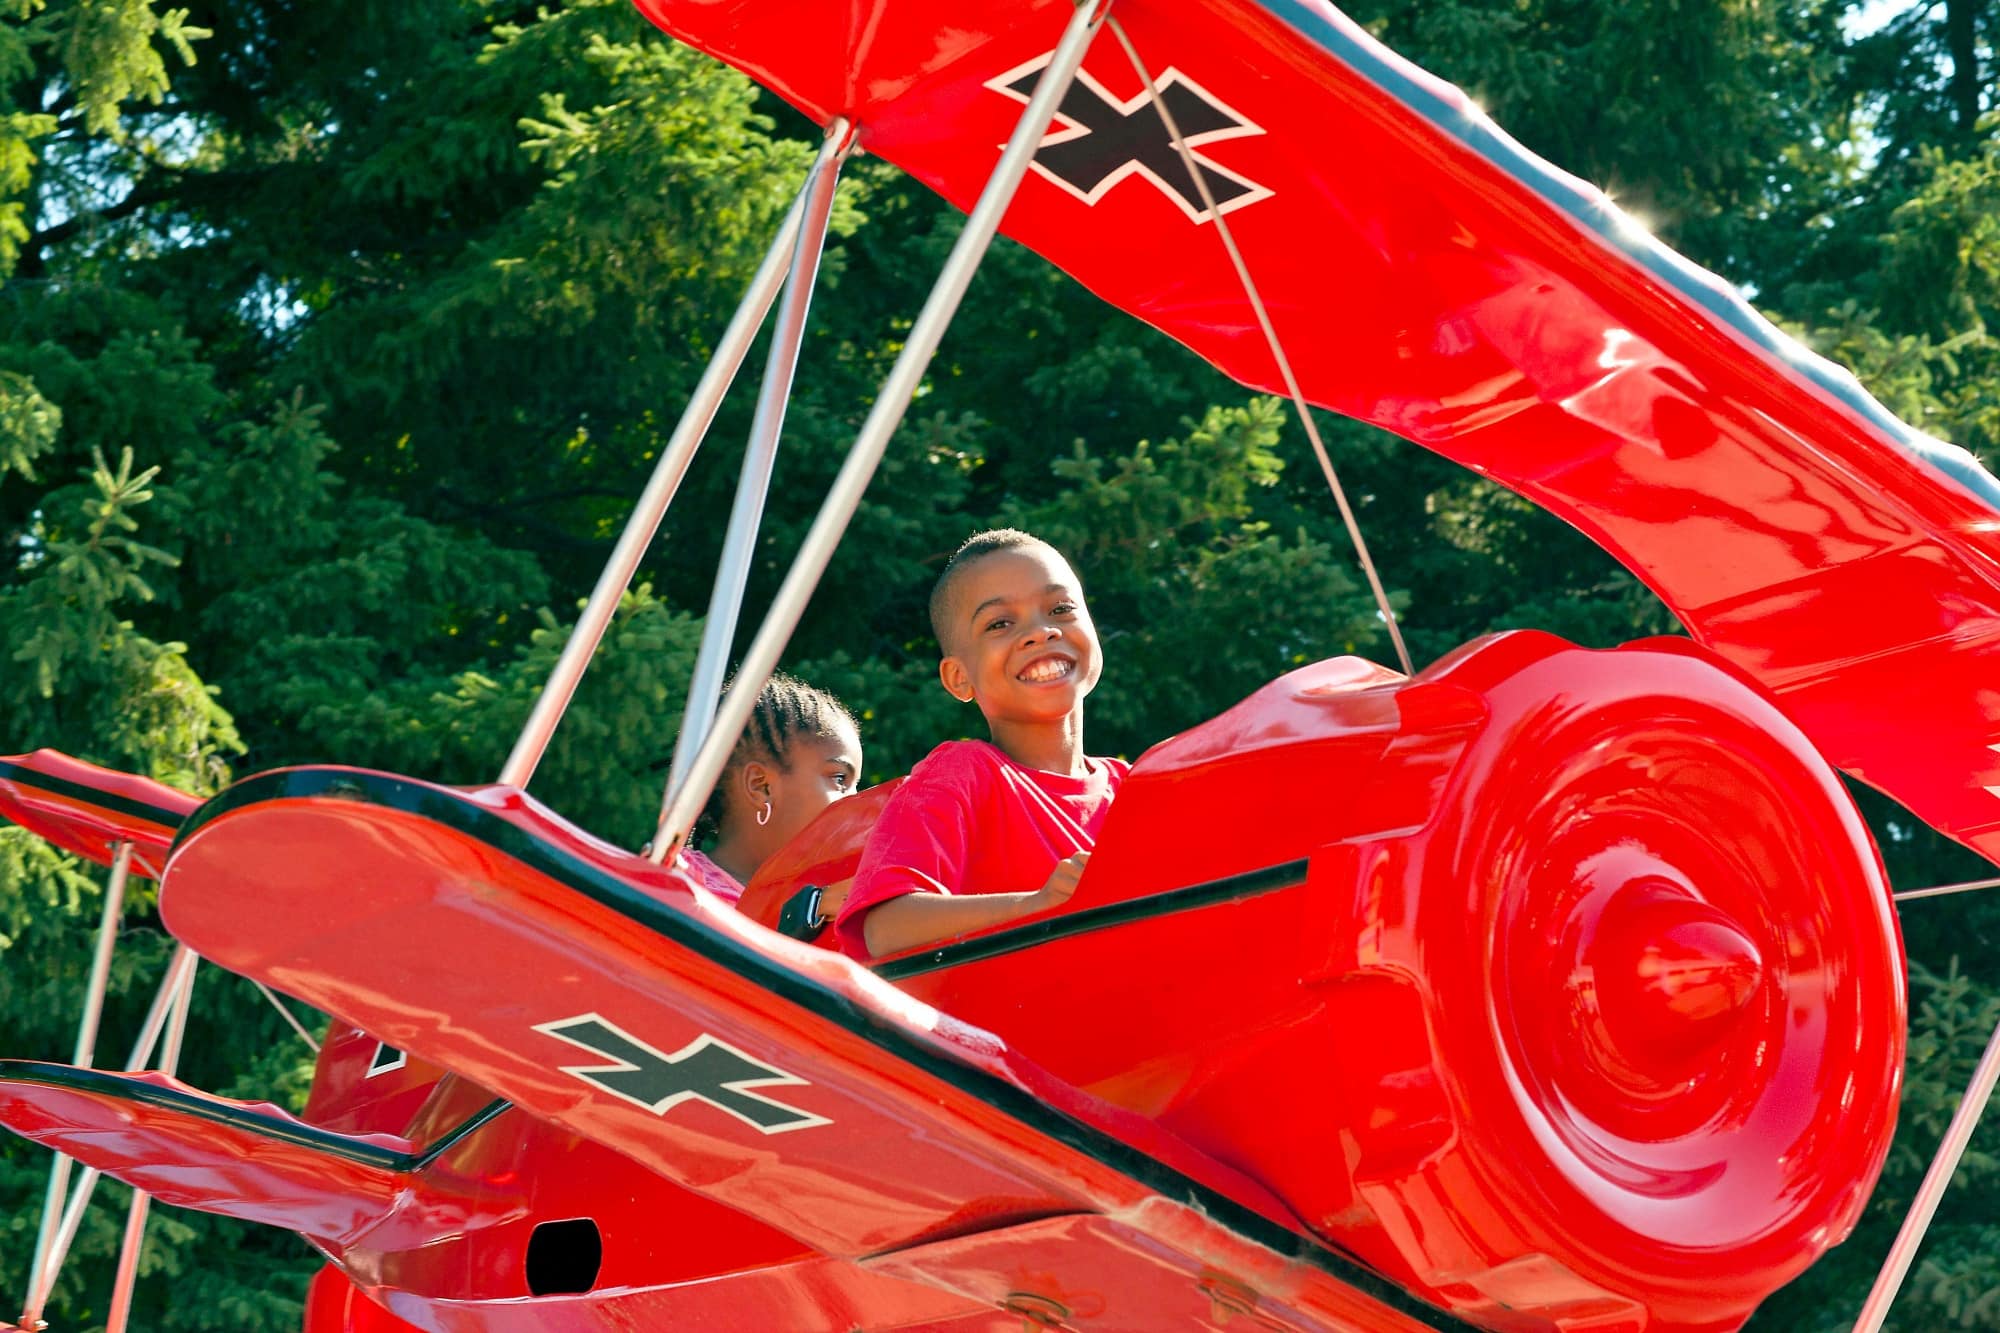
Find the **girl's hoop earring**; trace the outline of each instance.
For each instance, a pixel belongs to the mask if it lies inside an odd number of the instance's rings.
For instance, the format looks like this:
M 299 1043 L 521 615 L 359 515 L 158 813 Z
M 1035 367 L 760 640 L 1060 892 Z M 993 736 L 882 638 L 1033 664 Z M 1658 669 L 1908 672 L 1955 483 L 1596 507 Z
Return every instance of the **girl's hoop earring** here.
M 759 826 L 767 826 L 772 814 L 772 803 L 767 799 L 762 808 L 756 817 L 756 821 Z

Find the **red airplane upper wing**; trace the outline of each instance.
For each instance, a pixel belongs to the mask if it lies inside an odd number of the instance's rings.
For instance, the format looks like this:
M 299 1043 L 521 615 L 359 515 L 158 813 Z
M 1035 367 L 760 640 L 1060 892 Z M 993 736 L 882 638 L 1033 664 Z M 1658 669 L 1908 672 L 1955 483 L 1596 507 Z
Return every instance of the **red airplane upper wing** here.
M 2000 486 L 1967 454 L 1905 427 L 1838 369 L 1771 327 L 1729 285 L 1674 254 L 1597 191 L 1520 148 L 1458 90 L 1393 55 L 1323 0 L 1118 0 L 1112 7 L 1197 154 L 1308 400 L 1396 432 L 1508 486 L 1576 526 L 1648 582 L 1699 639 L 1758 677 L 1833 763 L 1897 798 L 1940 830 L 1991 856 L 2000 855 L 2000 713 L 1986 703 L 2000 653 Z M 1074 6 L 1067 0 L 965 0 L 946 9 L 919 0 L 636 0 L 665 31 L 740 68 L 821 123 L 846 115 L 868 151 L 897 164 L 963 209 L 974 201 Z M 1121 44 L 1100 33 L 1001 226 L 1113 304 L 1162 329 L 1244 384 L 1282 393 L 1282 380 L 1211 220 Z

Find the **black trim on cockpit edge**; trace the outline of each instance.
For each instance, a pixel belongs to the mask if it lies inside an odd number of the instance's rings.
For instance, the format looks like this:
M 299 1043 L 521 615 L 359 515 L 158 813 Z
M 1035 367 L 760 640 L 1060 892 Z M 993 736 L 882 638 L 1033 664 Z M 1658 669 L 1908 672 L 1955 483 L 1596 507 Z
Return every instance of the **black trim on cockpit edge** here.
M 208 823 L 230 812 L 270 801 L 321 798 L 354 800 L 414 814 L 484 843 L 546 877 L 750 979 L 774 994 L 857 1034 L 902 1061 L 965 1092 L 1074 1151 L 1087 1155 L 1170 1200 L 1195 1209 L 1276 1254 L 1314 1266 L 1388 1307 L 1441 1333 L 1475 1333 L 1474 1327 L 1434 1307 L 1354 1260 L 1264 1216 L 1220 1191 L 1181 1173 L 1116 1137 L 1045 1104 L 1023 1087 L 973 1068 L 884 1020 L 882 1016 L 706 924 L 447 789 L 361 770 L 292 769 L 246 779 L 200 807 L 182 826 L 175 847 Z M 1214 891 L 1220 903 L 1300 882 L 1303 864 L 1297 862 L 1175 892 Z M 1233 881 L 1268 875 L 1284 879 L 1239 886 Z
M 1300 859 L 1117 903 L 1063 914 L 910 955 L 889 958 L 873 968 L 884 979 L 898 980 L 1027 949 L 1046 942 L 1147 919 L 1237 901 L 1306 883 L 1308 862 Z

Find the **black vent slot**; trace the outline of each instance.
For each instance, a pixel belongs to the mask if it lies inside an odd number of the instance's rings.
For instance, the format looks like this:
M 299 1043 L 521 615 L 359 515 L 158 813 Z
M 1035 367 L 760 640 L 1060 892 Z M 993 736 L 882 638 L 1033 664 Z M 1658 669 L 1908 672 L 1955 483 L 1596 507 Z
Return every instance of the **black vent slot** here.
M 527 1283 L 532 1296 L 587 1293 L 595 1284 L 602 1260 L 602 1242 L 597 1224 L 590 1218 L 544 1222 L 536 1226 L 530 1237 L 526 1259 Z

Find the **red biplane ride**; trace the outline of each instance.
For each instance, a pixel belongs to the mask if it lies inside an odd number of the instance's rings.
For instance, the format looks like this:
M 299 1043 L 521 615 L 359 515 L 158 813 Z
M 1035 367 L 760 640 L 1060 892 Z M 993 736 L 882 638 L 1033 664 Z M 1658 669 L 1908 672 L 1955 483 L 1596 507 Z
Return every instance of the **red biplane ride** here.
M 326 1254 L 306 1330 L 1246 1328 L 1726 1331 L 1853 1227 L 1890 1144 L 1904 1051 L 1904 976 L 1889 885 L 1836 768 L 1877 786 L 1976 851 L 2000 853 L 2000 721 L 1987 702 L 2000 630 L 2000 488 L 1965 453 L 1916 434 L 1582 184 L 1524 152 L 1457 91 L 1395 57 L 1321 0 L 967 0 L 947 13 L 915 0 L 638 0 L 665 31 L 745 71 L 827 128 L 825 143 L 498 784 L 460 789 L 339 767 L 253 776 L 208 803 L 44 752 L 0 764 L 0 804 L 13 819 L 115 870 L 107 923 L 129 872 L 157 876 L 177 954 L 129 1071 L 92 1071 L 93 1006 L 73 1066 L 0 1061 L 0 1121 L 86 1165 L 75 1194 L 58 1168 L 21 1326 L 34 1327 L 97 1171 L 172 1203 L 291 1228 Z M 848 876 L 880 797 L 837 804 L 727 908 L 673 859 L 997 227 L 1253 387 L 1371 421 L 1506 484 L 1580 527 L 1646 580 L 1693 634 L 1593 653 L 1532 632 L 1482 639 L 1419 672 L 1344 658 L 1299 669 L 1137 760 L 1071 909 L 861 967 L 827 948 L 812 889 Z M 658 838 L 637 855 L 567 825 L 523 789 L 720 398 L 781 286 L 777 331 Z M 898 164 L 971 215 L 727 696 L 720 686 L 840 161 L 857 145 Z M 212 1097 L 171 1077 L 196 954 L 336 1015 L 304 1115 Z M 1877 1325 L 1914 1237 L 1908 1227 L 1862 1322 Z M 110 1326 L 121 1329 L 138 1239 L 132 1227 Z

